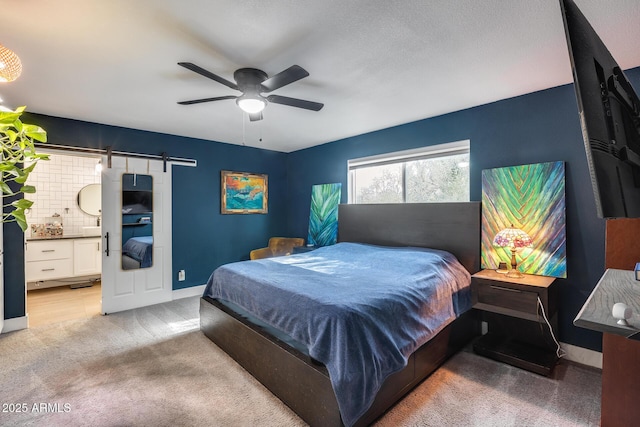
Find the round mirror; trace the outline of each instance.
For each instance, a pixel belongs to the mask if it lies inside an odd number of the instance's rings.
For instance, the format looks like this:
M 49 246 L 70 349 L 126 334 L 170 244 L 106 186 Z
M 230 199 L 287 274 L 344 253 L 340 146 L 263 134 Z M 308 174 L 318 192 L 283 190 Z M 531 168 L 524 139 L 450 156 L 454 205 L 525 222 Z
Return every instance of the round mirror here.
M 78 204 L 81 210 L 86 213 L 93 216 L 101 216 L 101 184 L 89 184 L 81 189 L 78 194 Z

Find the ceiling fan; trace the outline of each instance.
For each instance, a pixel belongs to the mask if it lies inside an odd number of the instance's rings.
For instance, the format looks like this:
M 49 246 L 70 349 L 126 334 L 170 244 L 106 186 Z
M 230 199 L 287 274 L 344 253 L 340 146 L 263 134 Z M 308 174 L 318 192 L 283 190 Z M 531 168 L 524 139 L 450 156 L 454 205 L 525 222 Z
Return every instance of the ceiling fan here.
M 268 102 L 290 106 L 314 111 L 318 111 L 323 108 L 324 104 L 305 100 L 272 94 L 267 96 L 261 94 L 268 93 L 308 76 L 308 72 L 298 65 L 294 65 L 281 72 L 270 77 L 262 70 L 251 68 L 242 68 L 235 71 L 234 76 L 235 84 L 190 62 L 181 62 L 177 64 L 228 87 L 243 92 L 238 96 L 231 95 L 177 102 L 181 105 L 188 105 L 207 102 L 231 99 L 235 99 L 239 107 L 248 114 L 251 122 L 263 119 L 262 112 Z

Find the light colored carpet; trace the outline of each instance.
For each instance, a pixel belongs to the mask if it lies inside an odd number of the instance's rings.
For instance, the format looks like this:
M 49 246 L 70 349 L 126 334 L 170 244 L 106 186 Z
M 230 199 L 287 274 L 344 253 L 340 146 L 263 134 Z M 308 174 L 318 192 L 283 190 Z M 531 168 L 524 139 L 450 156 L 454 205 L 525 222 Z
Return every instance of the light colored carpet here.
M 0 426 L 305 426 L 297 416 L 199 331 L 198 298 L 194 297 L 145 308 L 88 319 L 71 321 L 0 335 Z M 455 356 L 377 422 L 377 427 L 398 426 L 598 426 L 600 411 L 600 372 L 566 363 L 557 367 L 553 378 L 546 378 L 463 351 Z

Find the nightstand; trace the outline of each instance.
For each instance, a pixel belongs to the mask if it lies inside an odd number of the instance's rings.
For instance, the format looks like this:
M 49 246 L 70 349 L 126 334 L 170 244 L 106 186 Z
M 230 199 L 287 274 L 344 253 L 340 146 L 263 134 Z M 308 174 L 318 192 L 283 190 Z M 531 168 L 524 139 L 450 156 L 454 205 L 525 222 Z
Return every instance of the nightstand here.
M 487 333 L 476 340 L 473 346 L 476 353 L 543 375 L 549 375 L 558 360 L 556 351 L 557 347 L 550 328 L 557 334 L 557 292 L 554 283 L 556 278 L 524 274 L 522 278 L 510 278 L 493 270 L 482 270 L 472 276 L 471 290 L 473 308 L 482 312 L 482 319 L 487 322 L 488 328 Z M 543 308 L 548 322 L 543 317 Z

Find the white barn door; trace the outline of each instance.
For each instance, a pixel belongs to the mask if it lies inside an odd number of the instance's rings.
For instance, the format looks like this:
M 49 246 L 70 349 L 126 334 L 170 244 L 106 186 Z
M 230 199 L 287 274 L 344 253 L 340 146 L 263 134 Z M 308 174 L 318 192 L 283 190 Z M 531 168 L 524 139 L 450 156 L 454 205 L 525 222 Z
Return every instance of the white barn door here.
M 102 178 L 102 224 L 103 246 L 102 271 L 102 313 L 106 314 L 169 301 L 172 299 L 172 249 L 171 204 L 171 163 L 167 162 L 165 173 L 163 161 L 120 157 L 113 156 L 111 168 L 103 167 Z M 153 217 L 152 221 L 153 239 L 152 266 L 145 268 L 122 270 L 122 175 L 126 174 L 152 175 L 153 184 Z M 103 155 L 102 164 L 107 165 L 107 157 Z

